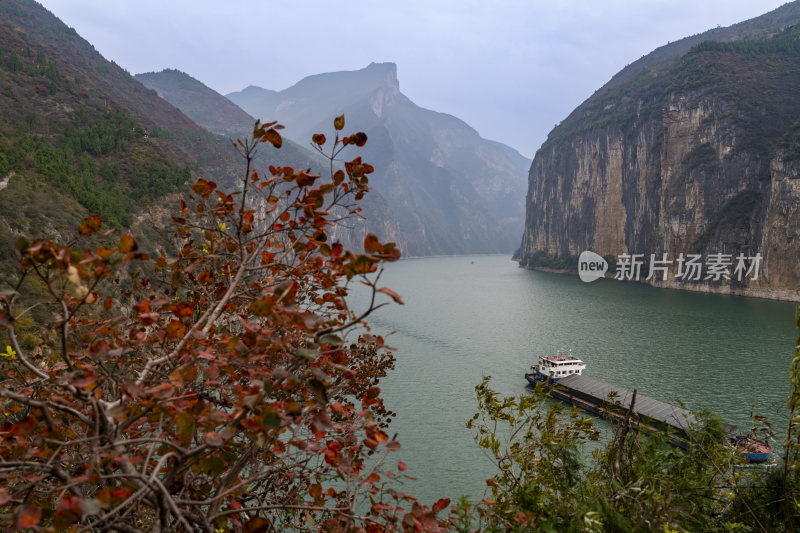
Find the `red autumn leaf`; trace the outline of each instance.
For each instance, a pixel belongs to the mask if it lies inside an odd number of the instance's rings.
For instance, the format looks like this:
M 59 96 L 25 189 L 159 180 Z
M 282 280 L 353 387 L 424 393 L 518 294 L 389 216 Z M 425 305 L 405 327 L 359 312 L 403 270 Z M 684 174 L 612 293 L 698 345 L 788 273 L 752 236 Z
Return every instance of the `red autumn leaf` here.
M 32 528 L 38 524 L 41 518 L 42 512 L 41 508 L 34 504 L 22 504 L 17 509 L 17 527 L 20 529 Z
M 195 419 L 190 413 L 184 412 L 179 414 L 175 420 L 176 433 L 179 439 L 184 442 L 190 441 L 195 436 Z
M 96 232 L 100 229 L 102 225 L 102 221 L 99 217 L 95 216 L 89 216 L 82 221 L 78 228 L 80 235 L 86 237 L 90 236 Z
M 266 518 L 256 517 L 249 520 L 245 525 L 244 529 L 245 533 L 265 533 L 271 529 L 271 524 Z
M 435 514 L 439 512 L 444 509 L 450 505 L 450 499 L 448 498 L 442 498 L 437 501 L 433 504 L 432 509 L 434 513 Z
M 159 313 L 144 313 L 140 314 L 138 318 L 146 325 L 152 325 L 157 321 L 159 317 Z
M 199 195 L 206 199 L 208 199 L 213 191 L 216 187 L 216 183 L 212 181 L 207 181 L 201 178 L 193 185 L 192 190 Z
M 182 372 L 178 369 L 177 369 L 169 373 L 170 382 L 174 388 L 180 388 L 184 386 L 184 381 Z
M 385 287 L 383 287 L 376 290 L 379 292 L 386 294 L 392 298 L 396 303 L 403 305 L 404 303 L 403 301 L 397 293 Z
M 383 252 L 383 247 L 374 233 L 370 233 L 364 237 L 364 249 L 366 253 L 370 254 L 378 252 Z
M 367 135 L 363 132 L 358 132 L 349 137 L 349 143 L 354 144 L 359 147 L 361 147 L 365 145 L 367 141 Z
M 83 388 L 88 387 L 92 385 L 96 382 L 96 375 L 91 371 L 80 371 L 73 374 L 69 379 L 69 383 L 77 387 Z
M 259 142 L 268 142 L 276 148 L 280 148 L 282 145 L 282 139 L 280 134 L 274 129 L 270 128 L 271 129 L 265 131 Z
M 158 385 L 147 390 L 146 393 L 151 396 L 155 398 L 165 399 L 170 395 L 173 389 L 172 385 L 169 383 L 162 383 Z
M 137 249 L 138 245 L 133 237 L 127 234 L 121 236 L 118 247 L 119 252 L 127 254 Z
M 391 451 L 395 451 L 399 450 L 401 446 L 399 442 L 395 440 L 391 441 L 386 444 L 386 448 Z
M 96 254 L 102 258 L 107 260 L 108 259 L 112 257 L 115 252 L 113 249 L 106 248 L 106 247 L 101 246 L 96 250 Z
M 112 489 L 111 496 L 114 501 L 121 501 L 129 498 L 132 492 L 129 488 L 124 487 L 120 488 Z
M 137 312 L 142 313 L 146 313 L 150 311 L 150 299 L 143 299 L 138 302 L 138 303 L 134 305 L 134 308 Z
M 170 311 L 176 316 L 180 318 L 187 318 L 191 316 L 194 312 L 194 308 L 189 303 L 181 302 L 177 302 L 179 303 L 170 304 L 163 307 L 164 311 Z
M 189 207 L 183 200 L 171 219 L 177 223 L 175 244 L 143 269 L 127 269 L 130 260 L 148 260 L 131 235 L 106 234 L 112 243 L 85 253 L 39 239 L 21 246 L 24 268 L 58 269 L 55 279 L 62 277 L 65 266 L 76 265 L 85 280 L 103 280 L 104 312 L 69 316 L 64 361 L 48 359 L 50 379 L 38 380 L 34 389 L 21 379 L 14 392 L 39 401 L 61 402 L 76 412 L 46 420 L 44 411 L 26 409 L 24 402 L 10 400 L 1 443 L 10 458 L 24 453 L 26 461 L 62 465 L 72 478 L 65 479 L 32 469 L 2 487 L 0 508 L 9 513 L 4 528 L 20 531 L 19 523 L 53 531 L 84 526 L 123 503 L 138 487 L 125 477 L 101 477 L 102 470 L 87 467 L 83 458 L 92 457 L 111 472 L 139 469 L 150 478 L 180 484 L 190 481 L 198 487 L 212 487 L 236 461 L 244 465 L 234 473 L 242 490 L 227 491 L 218 506 L 225 517 L 214 527 L 256 532 L 274 530 L 270 513 L 248 508 L 258 501 L 271 502 L 278 488 L 299 479 L 324 479 L 329 465 L 362 482 L 405 478 L 406 464 L 398 461 L 396 471 L 370 474 L 366 467 L 371 448 L 400 449 L 383 430 L 390 418 L 376 385 L 394 360 L 378 336 L 349 335 L 346 276 L 373 273 L 395 248 L 371 235 L 365 252 L 352 252 L 336 241 L 332 223 L 341 215 L 328 209 L 343 195 L 357 200 L 368 190 L 366 176 L 373 168 L 357 159 L 325 180 L 302 168 L 270 167 L 271 177 L 245 171 L 245 180 L 233 193 L 218 191 L 215 182 L 196 180 Z M 349 529 L 381 530 L 385 516 L 403 516 L 414 499 L 406 495 L 399 506 L 381 502 L 375 517 L 352 516 Z M 110 519 L 130 528 L 158 514 L 157 502 L 148 495 Z M 312 529 L 330 530 L 346 526 L 338 513 L 318 513 L 313 508 L 296 510 Z M 280 143 L 279 124 L 256 124 L 251 142 L 235 144 L 246 151 L 255 141 Z M 335 506 L 346 494 L 317 485 L 306 489 L 315 506 Z M 183 496 L 173 501 L 187 517 L 199 507 L 185 498 L 207 498 L 207 491 L 192 491 L 187 483 Z M 430 508 L 416 505 L 414 523 L 432 530 L 440 526 Z M 44 508 L 31 507 L 37 518 L 19 520 L 21 511 L 14 510 L 26 497 Z M 280 469 L 278 484 L 250 481 L 276 464 Z M 54 437 L 66 442 L 63 448 L 36 444 L 55 425 Z M 339 143 L 361 146 L 367 139 L 362 132 L 343 138 L 337 129 Z M 75 417 L 94 419 L 98 405 L 104 406 L 99 426 L 78 424 Z M 175 455 L 182 448 L 205 452 L 186 463 Z M 50 345 L 30 354 L 38 360 L 56 352 Z M 46 481 L 49 499 L 28 487 Z M 397 294 L 372 282 L 368 286 L 399 301 Z M 253 441 L 254 454 L 239 454 L 241 445 Z M 254 192 L 268 200 L 262 208 L 255 209 Z M 359 207 L 347 204 L 340 214 L 358 214 Z M 220 223 L 239 219 L 238 233 Z M 13 320 L 4 309 L 0 314 L 0 326 Z M 240 239 L 244 233 L 258 230 L 258 238 Z M 322 147 L 325 135 L 312 137 Z M 64 391 L 70 381 L 79 391 Z M 344 115 L 334 125 L 345 127 Z M 85 232 L 98 231 L 87 223 Z
M 312 185 L 319 176 L 315 175 L 308 174 L 304 172 L 299 172 L 296 178 L 297 185 L 301 187 L 306 187 Z
M 203 437 L 205 444 L 212 448 L 219 448 L 224 445 L 224 441 L 222 437 L 217 433 L 212 431 L 205 434 Z
M 81 505 L 83 500 L 81 498 L 74 496 L 67 496 L 60 500 L 57 506 L 54 524 L 59 529 L 63 529 L 77 521 L 81 515 Z
M 326 141 L 326 139 L 325 135 L 321 134 L 316 134 L 312 135 L 312 141 L 316 144 L 320 146 L 324 145 Z
M 183 336 L 186 331 L 186 327 L 178 320 L 171 320 L 168 324 L 165 329 L 168 336 L 172 338 L 179 338 Z
M 339 115 L 341 116 L 337 116 L 334 120 L 334 128 L 338 131 L 342 130 L 344 127 L 345 123 L 345 119 L 344 115 Z

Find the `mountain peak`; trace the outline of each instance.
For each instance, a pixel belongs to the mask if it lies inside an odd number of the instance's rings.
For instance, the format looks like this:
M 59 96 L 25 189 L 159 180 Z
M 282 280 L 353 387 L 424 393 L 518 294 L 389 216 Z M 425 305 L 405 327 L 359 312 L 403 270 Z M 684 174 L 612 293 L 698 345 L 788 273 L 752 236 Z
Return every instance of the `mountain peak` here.
M 382 82 L 383 86 L 391 88 L 399 92 L 399 83 L 397 75 L 397 65 L 392 62 L 378 63 L 372 62 L 362 70 L 374 76 L 377 81 Z
M 376 88 L 383 90 L 392 96 L 396 96 L 400 92 L 399 81 L 397 75 L 397 66 L 394 62 L 379 63 L 371 62 L 363 71 L 370 74 L 370 81 L 374 81 Z

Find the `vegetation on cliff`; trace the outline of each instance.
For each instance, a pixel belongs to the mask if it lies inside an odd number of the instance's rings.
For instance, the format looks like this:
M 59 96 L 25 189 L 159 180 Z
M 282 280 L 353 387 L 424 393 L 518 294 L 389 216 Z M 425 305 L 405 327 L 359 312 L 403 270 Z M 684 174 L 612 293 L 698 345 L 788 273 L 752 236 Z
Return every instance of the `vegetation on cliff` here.
M 0 278 L 13 264 L 13 244 L 19 236 L 44 236 L 62 241 L 85 215 L 100 215 L 107 225 L 130 229 L 148 251 L 166 245 L 158 230 L 160 222 L 158 202 L 190 184 L 193 176 L 212 175 L 225 186 L 232 185 L 239 170 L 230 141 L 204 130 L 117 65 L 104 59 L 88 42 L 33 0 L 13 0 L 0 3 L 0 195 Z M 260 150 L 261 165 L 282 165 L 290 160 L 306 169 L 317 163 L 296 146 L 282 152 L 272 149 Z

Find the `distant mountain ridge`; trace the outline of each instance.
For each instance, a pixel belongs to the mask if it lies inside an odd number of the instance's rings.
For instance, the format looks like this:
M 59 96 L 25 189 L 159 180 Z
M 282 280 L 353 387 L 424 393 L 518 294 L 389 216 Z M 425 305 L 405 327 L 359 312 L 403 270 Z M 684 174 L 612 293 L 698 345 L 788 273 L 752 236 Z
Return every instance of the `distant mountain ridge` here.
M 194 78 L 176 69 L 166 69 L 158 73 L 154 72 L 142 73 L 134 75 L 135 79 L 147 87 L 156 91 L 160 97 L 167 101 L 190 117 L 193 121 L 211 132 L 222 135 L 235 137 L 252 130 L 255 119 L 229 100 L 219 97 L 220 95 Z
M 148 88 L 153 90 L 162 98 L 178 109 L 198 125 L 210 132 L 233 139 L 251 136 L 256 119 L 232 102 L 194 78 L 183 72 L 173 69 L 166 69 L 160 72 L 136 74 L 134 78 Z M 314 153 L 287 139 L 279 151 L 267 145 L 259 147 L 259 155 L 266 156 L 258 159 L 259 164 L 268 165 L 280 154 L 280 162 L 300 168 L 310 168 L 319 173 L 326 167 L 326 161 Z M 263 122 L 269 119 L 261 116 Z
M 136 79 L 159 94 L 163 98 L 179 108 L 197 123 L 210 131 L 234 138 L 245 137 L 251 134 L 256 119 L 226 98 L 186 73 L 171 68 L 161 72 L 137 74 Z M 359 203 L 362 210 L 359 217 L 352 217 L 331 230 L 331 236 L 349 248 L 361 250 L 366 233 L 376 233 L 383 242 L 396 242 L 403 251 L 408 241 L 400 231 L 391 208 L 379 193 L 372 191 Z M 309 169 L 324 176 L 330 171 L 329 162 L 317 153 L 285 138 L 280 152 L 285 163 L 296 168 Z M 266 149 L 268 156 L 276 152 L 270 146 L 261 146 L 255 163 L 263 169 L 271 162 L 259 156 Z M 330 122 L 320 130 L 329 132 L 334 128 Z M 264 122 L 274 119 L 270 116 L 258 117 Z
M 481 138 L 476 131 L 455 117 L 421 108 L 400 92 L 396 65 L 392 63 L 373 63 L 361 70 L 319 74 L 305 78 L 293 86 L 279 92 L 252 86 L 226 96 L 251 115 L 277 119 L 287 126 L 284 135 L 298 142 L 307 142 L 313 133 L 326 132 L 334 116 L 345 114 L 348 129 L 365 130 L 369 139 L 362 156 L 377 169 L 369 184 L 389 202 L 408 244 L 404 252 L 413 256 L 443 254 L 484 253 L 510 253 L 515 247 L 522 230 L 524 206 L 524 180 L 530 161 L 509 147 Z

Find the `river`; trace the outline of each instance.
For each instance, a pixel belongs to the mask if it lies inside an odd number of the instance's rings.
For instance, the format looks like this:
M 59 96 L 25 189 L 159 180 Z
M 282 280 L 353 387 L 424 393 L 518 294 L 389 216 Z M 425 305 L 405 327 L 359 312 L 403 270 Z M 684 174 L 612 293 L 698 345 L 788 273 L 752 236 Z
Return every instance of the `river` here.
M 368 319 L 375 333 L 387 335 L 387 343 L 396 348 L 396 369 L 380 383 L 387 407 L 398 414 L 389 431 L 396 432 L 403 447 L 390 460 L 403 460 L 416 480 L 402 487 L 428 505 L 440 497 L 456 498 L 463 493 L 479 499 L 493 470 L 464 424 L 476 411 L 475 387 L 485 375 L 492 376 L 492 388 L 505 395 L 529 392 L 523 375 L 540 355 L 568 348 L 587 363 L 586 375 L 670 403 L 682 402 L 690 410 L 710 407 L 729 422 L 747 430 L 751 406 L 756 400 L 759 414 L 766 414 L 780 432 L 786 428 L 785 402 L 796 335 L 793 304 L 741 297 L 658 289 L 642 284 L 603 279 L 583 284 L 578 277 L 520 269 L 508 256 L 460 256 L 404 260 L 388 265 L 379 283 L 398 292 L 406 303 L 380 309 Z M 352 296 L 354 304 L 363 306 L 363 293 Z

